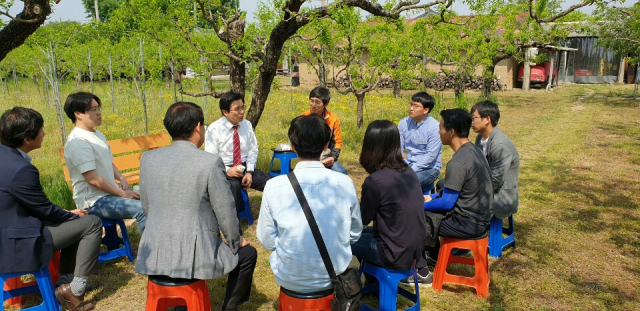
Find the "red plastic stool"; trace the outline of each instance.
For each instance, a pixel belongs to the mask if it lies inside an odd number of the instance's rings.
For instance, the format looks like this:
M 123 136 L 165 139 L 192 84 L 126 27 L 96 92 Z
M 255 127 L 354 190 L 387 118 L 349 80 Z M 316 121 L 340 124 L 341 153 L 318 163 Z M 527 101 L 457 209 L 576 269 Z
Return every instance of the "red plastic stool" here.
M 476 240 L 465 240 L 453 238 L 443 238 L 441 240 L 441 245 L 434 273 L 432 288 L 438 292 L 441 292 L 444 283 L 450 283 L 468 286 L 475 288 L 478 296 L 486 298 L 489 294 L 489 287 L 490 279 L 488 265 L 488 256 L 487 252 L 488 242 L 488 237 Z M 448 265 L 454 263 L 470 265 L 475 266 L 475 275 L 472 277 L 468 277 L 449 274 L 446 270 Z M 472 250 L 474 257 L 472 258 L 455 256 L 451 254 L 453 248 Z
M 150 276 L 148 282 L 146 311 L 156 311 L 160 310 L 164 311 L 169 307 L 186 305 L 189 311 L 211 311 L 211 306 L 208 288 L 204 280 L 173 279 L 165 277 Z
M 49 264 L 49 269 L 51 276 L 52 282 L 55 286 L 60 276 L 59 268 L 60 266 L 60 251 L 53 252 L 52 258 Z M 37 281 L 28 282 L 26 283 L 21 280 L 21 277 L 10 278 L 5 284 L 4 289 L 6 291 L 29 286 L 33 285 L 37 285 Z M 13 306 L 19 309 L 21 308 L 22 296 L 18 296 L 6 300 L 9 306 Z
M 314 293 L 304 294 L 291 291 L 281 287 L 279 298 L 279 311 L 327 311 L 331 310 L 331 302 L 334 297 L 332 289 Z

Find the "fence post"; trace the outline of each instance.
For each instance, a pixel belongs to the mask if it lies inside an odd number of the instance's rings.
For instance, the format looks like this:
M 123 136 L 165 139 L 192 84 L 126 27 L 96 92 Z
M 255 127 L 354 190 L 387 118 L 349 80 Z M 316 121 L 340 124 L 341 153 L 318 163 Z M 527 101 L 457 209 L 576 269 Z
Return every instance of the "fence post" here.
M 143 43 L 142 39 L 139 39 L 140 53 L 141 75 L 141 92 L 143 107 L 144 116 L 145 128 L 145 134 L 148 134 L 148 119 L 146 102 L 145 85 L 146 78 L 145 77 L 144 64 L 144 60 Z

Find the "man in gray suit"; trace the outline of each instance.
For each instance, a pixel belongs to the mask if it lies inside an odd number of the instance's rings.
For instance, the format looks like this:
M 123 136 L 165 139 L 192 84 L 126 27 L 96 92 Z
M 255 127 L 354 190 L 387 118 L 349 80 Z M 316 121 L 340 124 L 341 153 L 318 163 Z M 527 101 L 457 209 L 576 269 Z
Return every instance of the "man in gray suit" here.
M 146 227 L 140 243 L 135 272 L 148 275 L 152 281 L 159 278 L 164 280 L 185 279 L 212 279 L 229 274 L 222 310 L 235 310 L 241 304 L 249 299 L 253 273 L 257 258 L 257 251 L 241 236 L 233 198 L 225 173 L 224 164 L 218 156 L 198 149 L 204 142 L 205 132 L 203 111 L 199 106 L 188 102 L 178 102 L 169 107 L 164 118 L 164 125 L 174 141 L 172 145 L 145 153 L 141 159 L 140 196 L 143 209 L 148 216 Z M 225 236 L 226 243 L 222 240 L 220 232 Z
M 500 113 L 497 104 L 487 100 L 475 104 L 471 109 L 472 119 L 472 130 L 479 135 L 476 138 L 476 146 L 480 147 L 487 158 L 491 172 L 491 178 L 494 194 L 494 198 L 492 206 L 492 214 L 499 219 L 505 219 L 518 211 L 518 192 L 519 156 L 514 144 L 497 126 L 500 117 Z

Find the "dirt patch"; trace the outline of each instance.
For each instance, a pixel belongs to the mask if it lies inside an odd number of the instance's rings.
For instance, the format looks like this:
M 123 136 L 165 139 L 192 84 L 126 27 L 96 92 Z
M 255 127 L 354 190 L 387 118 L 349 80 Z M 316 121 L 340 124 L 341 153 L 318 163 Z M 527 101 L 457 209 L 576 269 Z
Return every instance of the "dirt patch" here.
M 583 105 L 574 105 L 576 106 L 572 106 L 571 109 L 574 112 L 581 111 L 585 109 L 586 107 Z

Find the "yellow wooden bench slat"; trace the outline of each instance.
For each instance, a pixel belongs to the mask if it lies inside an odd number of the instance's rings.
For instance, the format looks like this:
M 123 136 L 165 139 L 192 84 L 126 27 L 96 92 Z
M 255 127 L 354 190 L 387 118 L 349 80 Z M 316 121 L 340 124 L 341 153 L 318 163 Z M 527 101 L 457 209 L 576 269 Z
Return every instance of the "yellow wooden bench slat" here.
M 139 182 L 139 175 L 140 159 L 145 151 L 167 146 L 171 144 L 171 139 L 169 133 L 156 134 L 108 141 L 114 159 L 114 163 L 120 171 L 135 170 L 121 173 L 130 185 L 134 184 Z M 64 177 L 67 182 L 71 181 L 70 175 L 66 164 L 63 168 Z M 65 165 L 64 151 L 64 147 L 60 147 L 59 150 L 61 162 Z M 120 182 L 116 180 L 117 184 Z
M 153 149 L 165 146 L 171 144 L 171 139 L 168 133 L 162 133 L 160 134 L 155 134 L 151 135 L 134 137 L 108 141 L 112 154 L 114 155 L 136 151 Z

